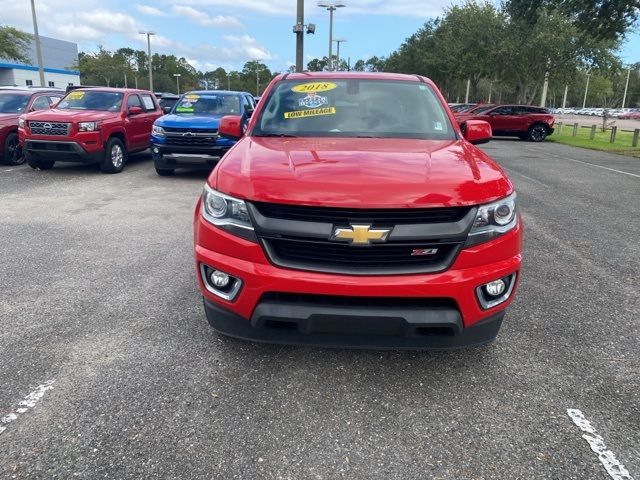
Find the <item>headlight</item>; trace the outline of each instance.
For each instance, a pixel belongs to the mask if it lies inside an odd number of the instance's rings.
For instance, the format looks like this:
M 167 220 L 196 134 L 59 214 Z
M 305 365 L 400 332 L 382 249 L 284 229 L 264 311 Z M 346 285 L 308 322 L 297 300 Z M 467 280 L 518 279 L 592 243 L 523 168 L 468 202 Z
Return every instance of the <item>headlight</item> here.
M 20 128 L 24 128 L 25 126 L 25 116 L 20 116 L 18 120 L 18 127 Z
M 228 231 L 233 234 L 255 242 L 257 241 L 251 219 L 248 213 L 246 202 L 221 193 L 214 190 L 206 184 L 202 197 L 202 203 L 201 214 L 207 221 L 216 226 Z
M 491 240 L 507 232 L 515 227 L 517 223 L 516 193 L 515 192 L 501 200 L 485 205 L 479 207 L 473 226 L 464 247 L 471 246 Z
M 155 125 L 153 125 L 152 128 L 152 134 L 158 136 L 162 137 L 165 136 L 165 132 L 163 128 L 159 126 Z
M 94 131 L 98 129 L 98 122 L 79 122 L 78 126 L 78 130 L 81 132 L 89 132 Z

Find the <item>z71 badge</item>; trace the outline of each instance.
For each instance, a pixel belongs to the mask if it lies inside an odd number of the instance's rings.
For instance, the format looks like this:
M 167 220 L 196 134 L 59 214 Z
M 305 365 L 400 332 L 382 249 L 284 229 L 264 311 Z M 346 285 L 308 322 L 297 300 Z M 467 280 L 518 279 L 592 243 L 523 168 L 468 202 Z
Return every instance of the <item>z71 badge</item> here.
M 323 96 L 318 95 L 314 92 L 310 92 L 303 98 L 299 99 L 299 105 L 309 108 L 318 108 L 324 105 L 328 104 L 328 98 Z

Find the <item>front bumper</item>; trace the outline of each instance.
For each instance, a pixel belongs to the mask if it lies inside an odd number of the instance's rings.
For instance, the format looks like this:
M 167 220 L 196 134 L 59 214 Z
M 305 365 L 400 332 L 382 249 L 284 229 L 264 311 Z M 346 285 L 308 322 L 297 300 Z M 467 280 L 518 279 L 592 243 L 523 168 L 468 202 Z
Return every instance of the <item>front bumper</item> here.
M 163 139 L 152 135 L 151 140 L 151 149 L 155 167 L 159 169 L 192 168 L 197 169 L 202 168 L 211 169 L 220 159 L 233 145 L 224 143 L 210 147 L 182 145 L 167 145 Z
M 224 334 L 261 341 L 289 343 L 323 344 L 358 347 L 391 348 L 453 348 L 484 343 L 492 340 L 498 331 L 504 312 L 514 297 L 520 275 L 522 230 L 520 221 L 513 230 L 490 242 L 463 249 L 449 269 L 440 273 L 396 275 L 350 275 L 304 271 L 275 266 L 268 261 L 260 245 L 230 234 L 209 224 L 199 216 L 199 202 L 195 212 L 194 233 L 198 281 L 205 300 L 207 316 L 212 326 Z M 242 287 L 233 301 L 223 300 L 207 290 L 200 272 L 201 264 L 220 270 L 242 280 Z M 475 292 L 480 285 L 516 273 L 516 283 L 507 301 L 488 309 L 482 309 Z M 405 299 L 445 300 L 448 306 L 445 310 L 427 305 L 409 315 L 405 312 L 398 313 L 399 305 L 388 305 L 377 312 L 351 306 L 362 304 L 362 298 L 399 299 L 398 303 Z M 349 308 L 326 315 L 332 305 L 315 302 L 299 311 L 299 302 L 279 302 L 275 310 L 268 297 L 279 293 L 340 297 Z M 370 321 L 375 323 L 391 319 L 386 327 L 369 335 L 360 326 Z M 296 324 L 285 328 L 265 328 L 265 319 L 286 322 L 287 318 Z M 424 335 L 412 333 L 411 324 L 416 324 L 422 322 Z M 334 325 L 333 333 L 323 326 L 319 335 L 315 325 L 320 317 L 322 325 Z M 360 318 L 355 322 L 357 334 L 349 333 L 349 318 Z M 432 325 L 447 327 L 441 333 L 429 331 Z
M 452 349 L 480 345 L 490 342 L 496 337 L 504 316 L 504 311 L 498 312 L 468 328 L 463 328 L 459 312 L 455 309 L 420 309 L 416 308 L 394 309 L 322 306 L 315 304 L 290 304 L 273 301 L 263 301 L 259 303 L 249 321 L 231 311 L 205 299 L 204 303 L 207 320 L 214 329 L 225 335 L 246 340 L 270 343 L 312 345 L 334 347 L 389 349 Z
M 25 139 L 23 145 L 24 154 L 28 157 L 45 158 L 49 160 L 69 162 L 90 163 L 99 163 L 102 159 L 104 154 L 102 150 L 91 152 L 87 152 L 79 143 L 72 141 L 31 140 Z

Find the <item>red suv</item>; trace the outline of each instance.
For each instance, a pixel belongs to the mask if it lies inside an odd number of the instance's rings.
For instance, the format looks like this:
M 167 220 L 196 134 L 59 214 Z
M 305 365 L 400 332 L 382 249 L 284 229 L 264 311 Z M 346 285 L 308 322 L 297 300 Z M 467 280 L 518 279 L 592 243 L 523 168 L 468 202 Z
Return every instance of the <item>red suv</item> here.
M 471 119 L 487 121 L 491 125 L 494 136 L 516 136 L 523 140 L 538 142 L 544 141 L 547 136 L 553 134 L 555 117 L 544 108 L 540 107 L 521 105 L 504 105 L 494 106 L 478 106 L 474 111 L 455 113 L 456 120 L 461 124 Z
M 212 171 L 194 213 L 195 263 L 209 324 L 224 334 L 258 341 L 383 348 L 453 348 L 489 342 L 497 335 L 507 306 L 512 302 L 520 271 L 522 227 L 513 186 L 500 167 L 473 144 L 489 141 L 492 131 L 486 122 L 469 120 L 461 131 L 434 83 L 420 76 L 382 73 L 288 73 L 273 79 L 244 132 L 240 116 L 224 116 L 219 127 L 220 134 L 238 140 Z
M 36 88 L 4 87 L 0 87 L 0 162 L 11 165 L 17 165 L 24 162 L 24 157 L 19 147 L 18 126 L 18 119 L 23 113 L 49 109 L 51 105 L 57 103 L 64 94 L 63 90 Z
M 77 88 L 71 91 L 51 110 L 31 113 L 21 116 L 19 128 L 20 141 L 29 165 L 35 169 L 51 169 L 56 161 L 90 163 L 98 163 L 102 172 L 109 173 L 119 173 L 125 166 L 128 153 L 145 150 L 149 147 L 153 122 L 163 114 L 152 92 L 143 90 L 108 88 Z

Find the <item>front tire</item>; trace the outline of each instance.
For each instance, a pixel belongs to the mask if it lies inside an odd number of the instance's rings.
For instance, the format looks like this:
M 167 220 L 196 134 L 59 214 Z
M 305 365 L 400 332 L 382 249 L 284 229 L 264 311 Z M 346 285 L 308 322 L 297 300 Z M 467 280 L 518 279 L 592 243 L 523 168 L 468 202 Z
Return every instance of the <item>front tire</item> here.
M 127 159 L 127 153 L 123 142 L 119 138 L 113 137 L 108 140 L 104 155 L 104 157 L 100 164 L 100 168 L 101 172 L 110 174 L 119 173 L 123 170 Z
M 530 141 L 535 142 L 541 142 L 545 140 L 548 134 L 547 128 L 543 125 L 537 124 L 539 125 L 533 125 L 529 130 L 528 137 Z
M 50 160 L 35 158 L 31 156 L 27 156 L 27 162 L 30 167 L 35 170 L 48 170 L 52 169 L 55 163 L 55 160 Z
M 12 132 L 8 134 L 5 140 L 3 147 L 3 155 L 4 163 L 15 166 L 24 163 L 25 159 L 20 147 L 17 133 Z

